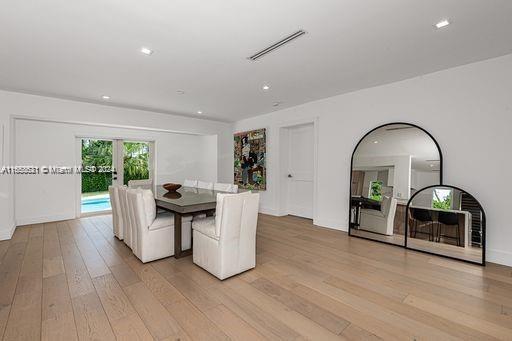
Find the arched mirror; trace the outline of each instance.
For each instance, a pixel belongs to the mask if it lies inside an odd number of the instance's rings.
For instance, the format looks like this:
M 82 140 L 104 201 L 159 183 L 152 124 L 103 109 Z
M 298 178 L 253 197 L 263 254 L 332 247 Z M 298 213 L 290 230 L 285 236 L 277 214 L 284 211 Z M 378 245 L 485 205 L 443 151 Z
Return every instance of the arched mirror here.
M 439 185 L 425 188 L 416 193 L 409 202 L 407 210 L 407 233 L 406 244 L 408 248 L 484 265 L 485 245 L 485 214 L 483 208 L 472 195 L 461 189 L 451 186 Z
M 366 134 L 357 145 L 352 156 L 350 199 L 350 214 L 349 235 L 375 240 L 392 244 L 405 246 L 405 220 L 407 203 L 417 190 L 428 186 L 442 183 L 442 155 L 437 143 L 429 133 L 417 126 L 405 123 L 393 123 L 378 127 Z

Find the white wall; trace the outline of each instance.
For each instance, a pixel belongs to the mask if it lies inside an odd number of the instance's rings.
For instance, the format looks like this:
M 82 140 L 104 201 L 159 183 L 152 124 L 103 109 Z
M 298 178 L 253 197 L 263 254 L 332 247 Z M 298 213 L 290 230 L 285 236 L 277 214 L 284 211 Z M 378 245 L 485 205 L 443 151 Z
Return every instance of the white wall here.
M 392 166 L 393 170 L 393 181 L 387 186 L 393 186 L 393 197 L 403 199 L 409 199 L 411 183 L 411 155 L 385 156 L 377 156 L 359 157 L 355 155 L 354 158 L 354 169 L 363 169 L 366 167 L 383 167 Z M 367 182 L 365 177 L 365 184 L 363 188 L 363 193 L 369 193 L 369 182 Z M 374 180 L 372 177 L 371 181 L 377 180 L 377 172 L 375 172 Z
M 440 145 L 444 158 L 444 175 L 445 183 L 464 188 L 472 194 L 482 203 L 487 214 L 487 256 L 489 261 L 512 265 L 512 235 L 510 206 L 512 202 L 504 185 L 509 178 L 512 167 L 510 132 L 512 125 L 512 55 L 451 69 L 404 81 L 337 96 L 237 122 L 234 127 L 235 132 L 264 127 L 268 128 L 268 190 L 262 194 L 262 210 L 268 213 L 276 213 L 276 205 L 279 201 L 279 179 L 274 176 L 278 173 L 279 127 L 294 122 L 318 119 L 317 210 L 314 221 L 318 225 L 339 229 L 347 231 L 348 217 L 350 161 L 352 152 L 359 139 L 368 131 L 382 124 L 401 121 L 417 124 L 431 133 Z
M 437 184 L 439 183 L 439 172 L 431 172 L 416 170 L 413 169 L 411 173 L 411 187 L 417 190 L 421 189 L 422 188 Z
M 131 140 L 155 141 L 155 183 L 177 182 L 181 184 L 186 177 L 209 181 L 217 181 L 216 136 L 207 136 L 104 127 L 28 120 L 15 120 L 15 161 L 16 165 L 47 166 L 60 166 L 75 167 L 80 165 L 80 157 L 76 143 L 76 137 L 111 138 L 119 138 Z M 75 218 L 78 214 L 75 203 L 81 192 L 77 186 L 80 175 L 40 175 L 15 176 L 15 220 L 17 225 L 21 225 Z
M 191 118 L 180 116 L 87 103 L 39 96 L 4 91 L 0 91 L 0 126 L 4 126 L 5 132 L 3 148 L 4 152 L 4 164 L 12 164 L 14 143 L 12 144 L 13 116 L 23 116 L 54 121 L 80 123 L 99 125 L 121 128 L 143 128 L 208 135 L 217 135 L 217 171 L 218 181 L 231 181 L 233 176 L 233 159 L 232 125 L 227 123 Z M 12 176 L 0 175 L 0 239 L 10 238 L 14 227 L 14 182 Z M 207 146 L 207 150 L 212 151 L 212 146 Z

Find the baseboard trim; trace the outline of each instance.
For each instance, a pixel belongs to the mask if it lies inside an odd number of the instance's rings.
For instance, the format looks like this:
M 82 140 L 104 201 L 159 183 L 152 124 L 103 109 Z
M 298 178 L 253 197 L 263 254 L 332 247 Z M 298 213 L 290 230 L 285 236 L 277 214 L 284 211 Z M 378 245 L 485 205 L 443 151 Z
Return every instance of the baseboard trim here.
M 486 252 L 486 261 L 499 264 L 508 266 L 512 266 L 512 252 L 501 250 L 491 249 L 487 249 Z
M 16 224 L 18 226 L 33 224 L 52 222 L 66 220 L 75 219 L 74 215 L 67 214 L 64 214 L 60 215 L 47 216 L 39 217 L 31 217 L 27 218 L 17 219 Z
M 318 226 L 331 229 L 336 230 L 347 232 L 348 228 L 341 222 L 336 220 L 322 219 L 314 219 L 313 223 Z
M 5 231 L 0 232 L 0 241 L 4 240 L 8 240 L 11 239 L 14 233 L 16 226 L 14 223 L 12 223 L 10 228 L 9 228 Z
M 278 214 L 280 213 L 276 210 L 272 208 L 264 207 L 260 207 L 259 210 L 259 212 L 265 214 L 275 216 L 283 216 L 282 214 Z

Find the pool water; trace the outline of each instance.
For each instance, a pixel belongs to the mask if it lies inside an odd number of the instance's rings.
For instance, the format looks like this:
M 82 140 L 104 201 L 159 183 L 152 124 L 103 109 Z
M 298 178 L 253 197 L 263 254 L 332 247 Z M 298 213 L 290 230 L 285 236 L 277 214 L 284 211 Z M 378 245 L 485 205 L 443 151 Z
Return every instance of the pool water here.
M 105 196 L 86 197 L 81 199 L 81 211 L 82 213 L 86 213 L 102 211 L 111 210 L 111 208 L 110 199 L 108 195 L 103 195 Z

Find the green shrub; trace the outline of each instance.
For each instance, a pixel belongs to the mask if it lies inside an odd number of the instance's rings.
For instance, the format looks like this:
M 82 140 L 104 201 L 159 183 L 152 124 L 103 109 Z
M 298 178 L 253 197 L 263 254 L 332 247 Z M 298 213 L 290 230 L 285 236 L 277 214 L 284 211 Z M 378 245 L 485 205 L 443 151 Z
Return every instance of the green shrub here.
M 108 191 L 108 186 L 112 184 L 112 175 L 109 173 L 82 173 L 82 193 L 99 192 Z

